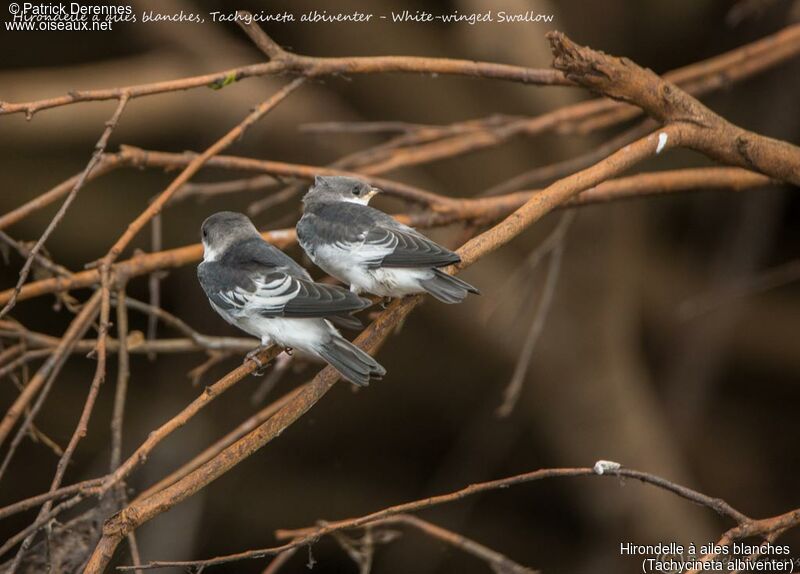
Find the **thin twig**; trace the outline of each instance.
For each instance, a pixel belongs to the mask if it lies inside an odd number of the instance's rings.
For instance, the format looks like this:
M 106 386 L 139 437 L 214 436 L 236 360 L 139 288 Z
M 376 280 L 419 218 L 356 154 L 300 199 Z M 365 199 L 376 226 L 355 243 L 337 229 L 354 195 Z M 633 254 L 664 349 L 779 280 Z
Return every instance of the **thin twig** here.
M 641 174 L 605 181 L 587 190 L 564 204 L 564 207 L 585 205 L 660 194 L 704 190 L 724 190 L 737 191 L 768 185 L 772 181 L 766 176 L 738 168 L 694 168 Z M 493 222 L 507 215 L 543 190 L 517 192 L 501 196 L 455 199 L 431 212 L 395 216 L 403 223 L 423 228 L 467 221 Z M 202 245 L 198 243 L 157 253 L 138 254 L 116 264 L 114 268 L 118 274 L 131 277 L 147 274 L 154 270 L 175 268 L 200 260 L 202 256 Z M 93 286 L 99 282 L 99 273 L 95 268 L 73 274 L 69 279 L 57 278 L 45 279 L 29 283 L 23 287 L 18 299 L 23 300 L 47 294 Z M 141 159 L 151 165 L 166 165 L 166 156 L 170 156 L 169 166 L 186 165 L 190 159 L 183 155 L 141 151 Z M 262 236 L 276 247 L 283 248 L 293 243 L 296 238 L 294 228 L 264 232 Z M 0 305 L 11 297 L 11 290 L 0 291 Z M 237 158 L 247 165 L 269 163 Z M 226 156 L 218 156 L 208 161 L 211 166 Z M 313 173 L 314 167 L 308 167 L 309 173 Z
M 22 220 L 37 211 L 49 205 L 70 192 L 83 175 L 85 170 L 60 183 L 51 189 L 9 212 L 0 216 L 0 231 Z M 115 154 L 103 154 L 94 169 L 86 175 L 84 183 L 91 181 L 114 170 L 122 165 L 121 159 Z
M 106 371 L 106 337 L 109 325 L 110 305 L 110 294 L 108 288 L 104 287 L 100 292 L 100 321 L 98 333 L 98 340 L 96 349 L 97 365 L 81 415 L 70 440 L 56 467 L 56 472 L 51 484 L 50 491 L 55 491 L 60 487 L 69 462 L 77 447 L 78 443 L 87 433 L 88 425 L 101 385 L 105 381 Z M 36 534 L 35 529 L 23 541 L 9 569 L 9 574 L 14 574 L 32 541 Z M 52 501 L 47 501 L 40 510 L 36 520 L 40 520 L 50 512 L 52 507 Z M 104 286 L 108 284 L 108 277 L 103 277 Z
M 104 493 L 128 476 L 149 454 L 161 441 L 186 423 L 211 402 L 257 368 L 254 361 L 248 361 L 212 385 L 205 388 L 202 394 L 179 413 L 155 430 L 149 433 L 147 440 L 140 445 L 133 454 L 105 479 L 100 491 Z M 261 364 L 268 364 L 281 349 L 273 346 L 258 354 L 258 358 Z
M 148 278 L 148 283 L 149 303 L 152 308 L 161 308 L 161 303 L 160 288 L 162 272 L 152 272 Z M 163 251 L 162 213 L 158 213 L 153 218 L 151 222 L 151 252 Z M 155 340 L 157 336 L 158 319 L 154 312 L 148 315 L 147 332 L 147 339 L 151 340 Z M 151 353 L 147 356 L 151 361 L 155 359 L 155 355 Z
M 0 318 L 4 317 L 15 305 L 17 297 L 28 276 L 36 255 L 61 221 L 89 175 L 100 160 L 104 152 L 111 134 L 118 122 L 121 115 L 129 100 L 129 95 L 124 90 L 119 97 L 119 101 L 114 113 L 106 124 L 105 128 L 95 146 L 95 150 L 84 170 L 78 178 L 61 206 L 45 230 L 31 250 L 29 255 L 19 274 L 19 278 L 12 295 L 0 312 Z
M 535 168 L 489 188 L 482 193 L 483 196 L 494 196 L 513 192 L 522 189 L 535 187 L 565 176 L 573 172 L 587 167 L 599 161 L 604 157 L 654 130 L 657 125 L 653 120 L 648 118 L 599 146 L 584 154 L 548 165 Z
M 19 501 L 0 509 L 0 520 L 17 513 L 25 511 L 40 505 L 49 500 L 54 500 L 78 493 L 82 493 L 86 494 L 91 493 L 93 489 L 101 484 L 105 477 L 100 477 L 65 486 L 55 490 Z
M 297 548 L 292 548 L 278 554 L 260 574 L 275 574 L 293 557 L 297 550 Z
M 598 471 L 598 464 L 591 468 L 563 468 L 543 469 L 499 479 L 473 484 L 456 491 L 392 506 L 360 517 L 324 523 L 318 526 L 297 529 L 276 531 L 276 538 L 291 541 L 279 546 L 247 551 L 205 560 L 189 561 L 164 561 L 150 562 L 141 566 L 142 570 L 170 567 L 197 568 L 274 555 L 315 542 L 323 536 L 336 532 L 375 524 L 397 516 L 453 502 L 481 493 L 500 490 L 526 483 L 555 478 L 601 476 L 632 478 L 668 491 L 688 500 L 719 512 L 740 523 L 746 523 L 750 519 L 723 501 L 649 473 L 617 466 Z M 122 566 L 120 570 L 129 570 L 133 567 Z
M 436 539 L 446 543 L 485 562 L 494 572 L 508 574 L 534 574 L 539 571 L 521 565 L 498 552 L 463 535 L 454 532 L 410 514 L 400 514 L 387 519 L 377 521 L 371 524 L 373 528 L 378 526 L 398 524 L 408 525 Z
M 119 349 L 117 355 L 118 365 L 117 378 L 111 424 L 111 446 L 110 471 L 114 472 L 121 462 L 121 458 L 125 407 L 130 370 L 129 357 L 127 346 L 128 332 L 128 316 L 126 302 L 126 295 L 125 284 L 118 286 L 117 292 L 116 305 L 117 332 L 119 344 Z
M 551 69 L 536 69 L 510 65 L 454 59 L 400 56 L 356 57 L 315 57 L 303 56 L 281 50 L 281 58 L 272 58 L 269 62 L 233 68 L 215 73 L 154 83 L 128 86 L 121 88 L 73 91 L 66 95 L 40 100 L 20 103 L 0 102 L 0 114 L 25 113 L 29 118 L 41 110 L 74 104 L 78 102 L 97 101 L 119 98 L 122 93 L 128 94 L 130 99 L 203 87 L 221 88 L 231 83 L 252 77 L 290 73 L 312 76 L 351 74 L 400 73 L 453 75 L 502 80 L 527 84 L 568 86 L 572 85 L 562 74 Z
M 179 175 L 172 182 L 128 227 L 110 249 L 102 261 L 106 265 L 112 264 L 130 242 L 149 221 L 157 215 L 178 189 L 200 170 L 203 165 L 212 157 L 218 154 L 244 135 L 248 128 L 261 119 L 285 99 L 305 82 L 305 77 L 300 77 L 287 84 L 266 100 L 261 103 L 243 120 L 203 152 L 192 159 Z
M 0 445 L 4 442 L 19 417 L 33 398 L 45 384 L 48 379 L 56 377 L 73 348 L 89 328 L 100 307 L 100 292 L 98 291 L 86 302 L 80 312 L 70 325 L 47 360 L 39 369 L 5 414 L 0 424 Z
M 109 520 L 104 527 L 103 535 L 87 565 L 86 574 L 99 574 L 108 564 L 121 540 L 137 527 L 189 497 L 276 437 L 314 405 L 325 395 L 339 378 L 338 373 L 330 366 L 322 370 L 312 383 L 262 425 L 227 448 L 214 458 L 177 482 L 145 499 L 136 501 Z M 533 223 L 573 196 L 654 154 L 653 135 L 631 144 L 625 151 L 617 152 L 599 164 L 555 183 L 526 203 L 500 223 L 467 243 L 458 250 L 462 262 L 456 269 L 464 268 L 508 242 Z M 421 296 L 413 296 L 393 302 L 356 340 L 361 347 L 371 351 L 402 321 L 421 300 Z
M 554 234 L 556 239 L 549 253 L 549 264 L 542 292 L 529 329 L 511 379 L 504 391 L 503 400 L 495 413 L 500 417 L 506 417 L 510 415 L 517 403 L 521 394 L 524 382 L 536 344 L 542 332 L 556 291 L 565 245 L 565 238 L 575 212 L 569 212 L 563 216 Z

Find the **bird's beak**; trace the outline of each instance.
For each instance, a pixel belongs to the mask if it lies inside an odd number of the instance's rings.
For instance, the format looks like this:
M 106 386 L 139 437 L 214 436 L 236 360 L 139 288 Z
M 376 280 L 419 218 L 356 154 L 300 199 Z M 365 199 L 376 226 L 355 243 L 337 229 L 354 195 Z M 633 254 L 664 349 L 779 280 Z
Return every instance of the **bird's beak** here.
M 367 202 L 371 200 L 375 195 L 381 193 L 381 189 L 374 187 L 370 187 L 370 191 L 366 194 L 365 199 Z

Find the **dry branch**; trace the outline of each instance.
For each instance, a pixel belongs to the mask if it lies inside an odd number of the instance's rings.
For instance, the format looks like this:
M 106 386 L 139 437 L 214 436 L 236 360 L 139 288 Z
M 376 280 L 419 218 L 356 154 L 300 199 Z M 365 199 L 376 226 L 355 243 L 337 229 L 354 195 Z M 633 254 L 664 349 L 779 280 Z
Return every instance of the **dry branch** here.
M 740 168 L 693 168 L 635 175 L 606 181 L 584 191 L 566 205 L 582 205 L 651 195 L 700 190 L 743 190 L 770 184 L 770 178 Z M 432 211 L 409 215 L 397 215 L 398 219 L 409 225 L 424 228 L 474 220 L 485 222 L 495 221 L 521 206 L 542 190 L 533 190 L 486 198 L 452 200 Z M 195 244 L 155 253 L 141 254 L 115 264 L 114 269 L 119 276 L 133 277 L 150 273 L 157 270 L 176 268 L 198 261 L 202 255 L 202 245 Z M 99 271 L 87 270 L 73 274 L 70 278 L 50 278 L 32 282 L 22 287 L 18 300 L 24 300 L 48 294 L 90 287 L 99 283 Z M 295 242 L 294 228 L 264 232 L 261 236 L 281 249 Z M 160 155 L 168 155 L 188 161 L 185 155 L 156 152 L 143 152 L 141 156 L 158 165 L 162 164 Z M 12 294 L 12 290 L 0 291 L 0 304 L 5 303 Z M 243 163 L 262 163 L 257 160 L 237 158 Z M 208 163 L 214 165 L 216 157 Z
M 698 96 L 731 86 L 798 55 L 800 51 L 800 24 L 793 24 L 773 34 L 722 54 L 662 75 L 664 80 L 677 84 L 688 93 Z M 635 107 L 619 104 L 615 108 L 580 122 L 574 127 L 578 133 L 586 133 L 611 126 L 639 115 L 639 110 Z
M 99 573 L 104 570 L 121 540 L 142 524 L 191 496 L 276 437 L 301 416 L 326 394 L 339 378 L 338 372 L 331 367 L 326 367 L 299 393 L 268 420 L 191 473 L 169 486 L 147 498 L 136 501 L 107 521 L 103 528 L 103 535 L 86 567 L 86 574 Z M 397 324 L 408 314 L 420 297 L 416 296 L 395 302 L 374 321 L 356 340 L 356 344 L 367 351 L 373 351 Z M 243 377 L 249 372 L 246 365 L 229 375 L 230 379 Z
M 176 470 L 139 494 L 137 499 L 144 499 L 174 483 L 216 456 L 226 448 L 256 428 L 264 423 L 288 402 L 294 399 L 296 395 L 304 389 L 305 384 L 294 389 L 279 399 L 271 403 L 244 421 L 233 430 Z
M 575 82 L 608 97 L 637 105 L 652 117 L 667 125 L 680 125 L 680 145 L 691 148 L 725 164 L 743 167 L 800 186 L 800 148 L 791 144 L 754 133 L 727 122 L 677 86 L 661 78 L 651 71 L 642 68 L 626 58 L 617 58 L 574 43 L 562 33 L 552 32 L 548 34 L 555 58 L 553 65 Z
M 280 546 L 253 550 L 199 561 L 167 561 L 151 562 L 140 567 L 144 569 L 171 567 L 193 567 L 202 568 L 242 560 L 260 558 L 281 553 L 291 549 L 311 544 L 323 536 L 337 532 L 381 523 L 394 517 L 453 502 L 482 493 L 499 490 L 526 483 L 553 478 L 582 477 L 596 476 L 632 478 L 668 491 L 680 497 L 718 512 L 741 524 L 748 522 L 749 518 L 720 499 L 714 498 L 659 476 L 618 466 L 611 468 L 598 466 L 604 461 L 599 461 L 594 467 L 542 469 L 505 478 L 472 484 L 459 490 L 393 506 L 359 517 L 323 523 L 317 526 L 298 529 L 276 531 L 276 537 L 280 540 L 292 540 Z M 123 571 L 133 567 L 122 567 Z
M 607 99 L 599 99 L 575 104 L 531 118 L 500 118 L 492 116 L 483 120 L 471 120 L 446 126 L 424 127 L 406 133 L 391 141 L 397 143 L 368 156 L 369 164 L 379 164 L 378 171 L 385 171 L 451 157 L 498 145 L 517 135 L 531 136 L 554 130 L 566 132 L 575 131 L 586 133 L 637 117 L 642 111 L 637 107 Z M 695 96 L 703 95 L 743 80 L 786 61 L 800 53 L 800 25 L 792 25 L 770 36 L 703 61 L 665 73 L 663 79 L 676 83 Z M 584 164 L 575 168 L 582 169 Z
M 158 214 L 176 191 L 201 169 L 208 159 L 218 154 L 244 135 L 245 131 L 268 113 L 296 89 L 302 85 L 304 78 L 298 78 L 282 88 L 271 97 L 260 104 L 241 122 L 201 154 L 192 159 L 180 174 L 150 205 L 144 212 L 131 223 L 123 234 L 111 248 L 103 259 L 103 264 L 111 265 L 135 236 L 154 216 Z
M 136 501 L 109 520 L 104 527 L 103 536 L 91 558 L 86 570 L 87 574 L 102 572 L 122 539 L 144 523 L 190 496 L 214 480 L 277 436 L 323 397 L 338 379 L 337 371 L 327 366 L 308 386 L 264 424 L 227 448 L 214 458 L 177 482 L 143 500 Z M 612 155 L 600 164 L 557 182 L 532 198 L 498 225 L 464 245 L 458 252 L 462 259 L 459 268 L 463 268 L 509 241 L 527 227 L 557 206 L 591 186 L 628 168 L 655 153 L 654 134 L 632 144 L 627 151 Z M 377 345 L 421 300 L 420 295 L 396 301 L 385 311 L 356 339 L 356 343 L 367 351 L 373 350 Z
M 64 202 L 43 233 L 31 249 L 26 261 L 19 274 L 19 279 L 14 289 L 14 293 L 0 311 L 0 318 L 4 317 L 14 306 L 18 294 L 26 280 L 37 255 L 49 237 L 63 218 L 89 175 L 101 160 L 112 132 L 116 126 L 125 108 L 129 98 L 127 94 L 123 92 L 119 99 L 119 103 L 95 146 L 95 150 L 86 167 L 77 178 L 71 188 Z
M 436 74 L 503 80 L 534 85 L 572 85 L 559 71 L 548 69 L 535 69 L 518 66 L 455 59 L 397 56 L 361 57 L 318 57 L 304 56 L 283 50 L 270 40 L 275 48 L 269 62 L 234 68 L 220 72 L 176 80 L 116 88 L 95 90 L 76 90 L 62 96 L 35 101 L 18 103 L 0 102 L 0 114 L 25 113 L 29 118 L 41 110 L 83 102 L 117 99 L 126 93 L 131 99 L 141 97 L 202 87 L 219 88 L 247 78 L 267 75 L 294 74 L 304 77 L 331 75 L 389 73 Z
M 56 377 L 72 349 L 79 341 L 89 328 L 100 307 L 100 293 L 98 292 L 85 303 L 81 311 L 70 325 L 59 342 L 58 346 L 25 387 L 22 392 L 5 414 L 0 424 L 0 445 L 2 444 L 26 407 L 50 377 Z
M 442 59 L 394 57 L 358 58 L 314 58 L 286 52 L 253 25 L 243 27 L 270 62 L 182 80 L 122 88 L 72 93 L 58 98 L 18 104 L 0 104 L 0 113 L 26 112 L 29 116 L 39 110 L 77 102 L 116 98 L 125 99 L 213 84 L 218 87 L 246 77 L 284 72 L 300 75 L 200 155 L 163 154 L 125 148 L 115 156 L 97 155 L 94 173 L 123 164 L 183 168 L 181 174 L 137 217 L 102 258 L 97 269 L 36 282 L 22 288 L 18 299 L 101 284 L 59 342 L 52 357 L 42 366 L 0 423 L 1 443 L 35 395 L 56 376 L 67 355 L 76 347 L 97 312 L 101 314 L 101 327 L 97 342 L 100 360 L 78 425 L 61 462 L 68 461 L 85 429 L 105 372 L 105 359 L 112 342 L 106 335 L 113 284 L 134 276 L 185 264 L 200 258 L 199 245 L 135 256 L 127 261 L 115 262 L 137 233 L 171 201 L 194 174 L 206 165 L 307 179 L 318 173 L 343 173 L 339 170 L 216 155 L 308 78 L 328 74 L 389 72 L 444 73 L 544 84 L 571 85 L 574 81 L 611 97 L 635 104 L 666 125 L 661 131 L 636 140 L 593 165 L 557 181 L 541 191 L 516 193 L 498 197 L 456 200 L 376 178 L 371 181 L 405 199 L 426 205 L 429 211 L 405 219 L 419 225 L 440 225 L 457 221 L 486 223 L 506 219 L 462 246 L 460 270 L 502 246 L 553 209 L 568 205 L 642 194 L 642 184 L 650 183 L 657 192 L 674 191 L 698 184 L 738 188 L 769 183 L 769 178 L 798 183 L 798 148 L 734 127 L 672 84 L 632 63 L 577 46 L 561 34 L 550 35 L 559 71 Z M 338 374 L 328 366 L 311 381 L 251 422 L 235 431 L 153 487 L 106 522 L 101 539 L 85 570 L 97 574 L 105 569 L 119 543 L 136 528 L 199 491 L 279 435 L 319 401 L 338 380 Z M 388 144 L 380 154 L 366 152 L 358 161 L 370 162 L 359 170 L 367 175 L 495 144 L 521 131 L 535 132 L 619 113 L 620 105 L 604 100 L 565 108 L 512 127 L 501 125 L 458 132 L 459 126 L 446 127 L 460 139 L 439 140 L 441 133 L 426 127 L 403 135 L 403 145 Z M 160 441 L 186 423 L 217 396 L 247 376 L 256 367 L 249 362 L 226 375 L 180 413 L 151 434 L 132 456 L 98 484 L 60 488 L 64 465 L 60 462 L 50 492 L 9 507 L 15 510 L 44 502 L 36 522 L 2 546 L 5 551 L 24 539 L 17 561 L 38 529 L 64 509 L 73 506 L 89 495 L 101 495 L 122 482 Z M 472 493 L 550 476 L 593 475 L 594 469 L 550 469 L 476 485 L 455 493 L 393 507 L 374 514 L 288 535 L 294 541 L 277 548 L 241 553 L 235 559 L 282 552 L 311 541 L 324 534 L 457 499 Z M 769 177 L 743 170 L 641 175 L 614 181 L 605 181 L 664 150 L 678 146 L 692 147 L 722 162 L 760 171 Z M 798 524 L 800 511 L 765 521 L 753 521 L 725 503 L 651 475 L 618 468 L 607 474 L 636 477 L 719 511 L 754 533 L 779 532 Z M 394 302 L 355 341 L 371 353 L 422 299 L 417 296 Z M 797 44 L 785 40 L 798 29 L 785 30 L 779 45 L 784 51 L 766 50 L 762 44 L 754 54 L 736 54 L 752 64 L 747 74 L 766 68 L 796 52 Z M 9 225 L 81 185 L 93 170 L 87 168 L 82 178 L 57 187 L 0 219 L 0 226 Z M 735 61 L 720 57 L 713 65 L 698 65 L 681 79 L 698 92 L 722 85 L 718 75 Z M 290 230 L 264 234 L 280 246 L 294 240 Z M 15 295 L 12 290 L 0 294 L 0 302 L 7 304 Z M 70 498 L 53 508 L 52 501 L 71 494 Z M 278 350 L 261 352 L 262 363 Z M 203 566 L 221 559 L 182 564 Z M 403 147 L 412 139 L 417 147 Z
M 59 490 L 68 466 L 80 440 L 88 434 L 88 426 L 101 386 L 105 380 L 107 355 L 106 348 L 106 340 L 110 319 L 110 293 L 106 288 L 98 292 L 100 296 L 100 307 L 97 345 L 93 351 L 97 359 L 97 366 L 78 422 L 67 446 L 57 464 L 55 475 L 52 480 L 49 492 Z M 25 553 L 32 542 L 37 532 L 33 530 L 22 542 L 9 570 L 13 574 L 21 562 Z M 39 511 L 37 518 L 37 522 L 46 520 L 52 508 L 52 500 L 48 500 Z M 73 323 L 81 323 L 78 318 Z M 125 106 L 120 105 L 120 110 Z
M 485 562 L 494 572 L 506 574 L 538 574 L 536 570 L 520 565 L 506 556 L 488 547 L 462 535 L 412 515 L 401 514 L 387 519 L 377 521 L 370 526 L 376 527 L 397 524 L 408 525 L 432 537 L 472 555 Z

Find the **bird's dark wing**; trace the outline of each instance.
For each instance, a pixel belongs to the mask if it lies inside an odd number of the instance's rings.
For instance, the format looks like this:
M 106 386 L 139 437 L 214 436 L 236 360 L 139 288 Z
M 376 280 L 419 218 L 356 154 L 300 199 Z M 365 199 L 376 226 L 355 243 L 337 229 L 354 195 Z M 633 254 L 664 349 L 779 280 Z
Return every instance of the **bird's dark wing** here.
M 365 239 L 365 243 L 376 245 L 394 244 L 392 251 L 383 258 L 379 266 L 386 267 L 440 267 L 459 262 L 460 258 L 457 254 L 441 246 L 409 227 L 394 222 L 392 226 L 378 226 L 372 229 Z
M 312 281 L 300 280 L 295 279 L 294 282 L 299 289 L 294 297 L 289 300 L 283 308 L 283 317 L 328 317 L 337 316 L 358 311 L 372 305 L 371 301 L 360 297 L 350 291 L 338 286 L 316 283 Z
M 279 253 L 253 248 L 248 257 L 248 250 L 234 249 L 230 257 L 225 257 L 220 261 L 203 262 L 198 268 L 198 276 L 201 284 L 208 297 L 218 308 L 234 315 L 258 314 L 265 317 L 305 318 L 334 316 L 355 312 L 368 306 L 372 303 L 338 286 L 315 283 L 299 265 L 276 249 L 264 244 Z M 285 259 L 291 261 L 293 265 L 286 265 Z
M 299 279 L 311 280 L 309 273 L 293 259 L 280 250 L 259 237 L 254 237 L 236 244 L 235 248 L 230 248 L 221 261 L 234 268 L 251 268 L 257 271 L 262 267 L 261 271 L 278 270 Z
M 317 249 L 334 247 L 348 252 L 359 259 L 364 266 L 372 268 L 387 267 L 440 267 L 461 261 L 457 254 L 437 244 L 412 228 L 398 222 L 390 216 L 371 207 L 353 203 L 342 202 L 308 207 L 297 227 L 298 235 L 302 246 L 312 258 Z

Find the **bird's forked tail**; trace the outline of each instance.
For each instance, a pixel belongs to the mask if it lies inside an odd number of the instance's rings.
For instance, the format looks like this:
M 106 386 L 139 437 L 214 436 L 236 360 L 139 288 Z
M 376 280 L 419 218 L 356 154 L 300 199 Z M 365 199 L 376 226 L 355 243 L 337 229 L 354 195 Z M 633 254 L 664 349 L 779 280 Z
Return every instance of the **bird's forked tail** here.
M 450 275 L 437 268 L 433 270 L 434 276 L 429 279 L 420 282 L 420 285 L 429 293 L 442 302 L 450 304 L 459 303 L 463 301 L 469 293 L 480 294 L 478 289 L 455 276 Z
M 371 356 L 340 336 L 335 335 L 319 349 L 320 356 L 336 369 L 345 379 L 354 384 L 361 386 L 367 386 L 371 380 L 379 380 L 386 374 L 386 370 Z

